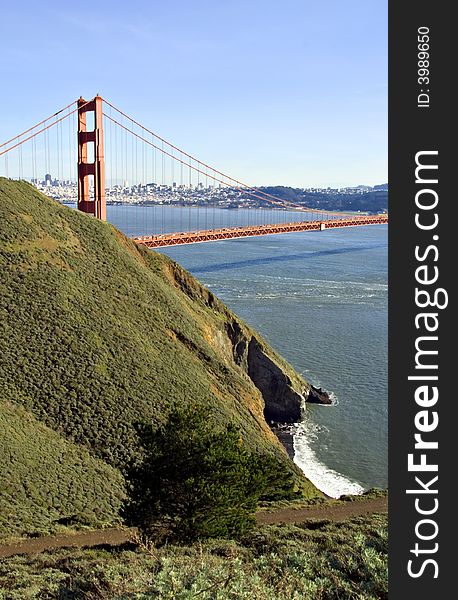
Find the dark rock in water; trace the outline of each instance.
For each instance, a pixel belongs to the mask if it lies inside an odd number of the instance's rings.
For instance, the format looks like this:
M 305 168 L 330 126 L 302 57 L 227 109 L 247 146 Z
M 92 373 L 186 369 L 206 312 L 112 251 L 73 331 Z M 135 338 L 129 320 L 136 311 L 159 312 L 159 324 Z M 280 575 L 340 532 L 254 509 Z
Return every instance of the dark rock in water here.
M 311 385 L 308 397 L 307 398 L 307 403 L 322 404 L 329 405 L 333 403 L 328 393 L 321 388 L 317 388 Z

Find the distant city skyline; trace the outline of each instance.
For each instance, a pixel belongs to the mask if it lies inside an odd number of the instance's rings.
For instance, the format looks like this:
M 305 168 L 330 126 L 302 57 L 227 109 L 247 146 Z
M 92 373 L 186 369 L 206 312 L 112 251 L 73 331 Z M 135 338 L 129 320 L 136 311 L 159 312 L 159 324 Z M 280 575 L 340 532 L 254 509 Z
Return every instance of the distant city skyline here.
M 107 205 L 112 204 L 155 206 L 162 205 L 200 207 L 216 207 L 222 209 L 240 209 L 273 208 L 278 210 L 278 206 L 272 206 L 266 197 L 253 194 L 249 190 L 235 186 L 226 186 L 220 183 L 210 184 L 201 182 L 192 184 L 173 182 L 166 184 L 150 182 L 132 184 L 128 181 L 112 182 L 105 190 Z M 314 209 L 342 211 L 346 210 L 374 214 L 387 212 L 388 184 L 381 184 L 374 187 L 365 186 L 346 188 L 255 188 L 261 192 L 273 193 L 279 199 L 283 198 L 296 204 Z M 78 196 L 78 184 L 71 180 L 59 180 L 46 173 L 44 179 L 36 178 L 31 179 L 32 184 L 47 195 L 63 203 L 76 204 Z M 93 189 L 90 181 L 89 188 Z
M 22 0 L 2 7 L 0 33 L 3 43 L 0 70 L 7 91 L 0 98 L 2 142 L 82 95 L 89 98 L 99 93 L 160 134 L 206 162 L 255 186 L 281 185 L 304 188 L 339 188 L 381 184 L 387 181 L 387 5 L 385 1 L 325 0 L 321 3 L 299 0 L 243 2 L 236 0 L 223 3 L 176 0 L 159 4 L 137 0 L 129 2 L 129 9 L 101 0 L 96 4 L 82 1 L 77 8 L 52 0 L 39 4 Z
M 116 181 L 112 180 L 107 188 L 112 187 L 133 187 L 152 186 L 167 188 L 181 188 L 206 189 L 231 187 L 231 186 L 220 184 L 212 184 L 206 185 L 202 182 L 195 184 L 180 184 L 177 182 L 161 184 L 162 183 L 147 180 L 144 182 L 132 183 L 127 180 L 120 179 Z M 379 183 L 372 186 L 363 184 L 333 188 L 329 186 L 324 187 L 308 186 L 297 186 L 297 189 L 310 190 L 320 190 L 324 191 L 329 189 L 343 191 L 348 190 L 361 191 L 378 188 L 388 189 L 388 183 Z M 31 183 L 46 186 L 76 185 L 76 179 L 60 179 L 54 176 L 50 173 L 45 173 L 44 177 L 30 178 Z M 277 187 L 294 187 L 292 186 L 283 186 L 281 185 Z M 260 187 L 272 187 L 270 186 L 257 186 Z M 92 185 L 92 180 L 88 183 Z M 235 190 L 237 185 L 233 185 Z

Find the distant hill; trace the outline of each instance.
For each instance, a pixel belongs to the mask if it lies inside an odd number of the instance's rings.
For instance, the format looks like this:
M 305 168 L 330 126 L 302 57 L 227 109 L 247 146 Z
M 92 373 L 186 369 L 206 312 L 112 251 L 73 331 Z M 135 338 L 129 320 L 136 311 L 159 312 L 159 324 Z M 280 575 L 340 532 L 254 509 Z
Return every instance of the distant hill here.
M 123 470 L 139 456 L 134 424 L 145 419 L 159 425 L 174 405 L 205 404 L 213 408 L 214 423 L 232 421 L 240 427 L 244 443 L 253 450 L 275 454 L 294 475 L 305 496 L 320 495 L 289 458 L 264 419 L 295 419 L 310 386 L 254 332 L 186 271 L 165 256 L 136 245 L 113 227 L 52 201 L 26 183 L 0 179 L 0 254 L 2 277 L 0 285 L 0 381 L 0 454 L 0 536 L 52 530 L 59 524 L 96 524 L 116 522 L 123 491 Z
M 278 198 L 303 205 L 311 208 L 327 210 L 358 211 L 372 213 L 377 213 L 388 209 L 388 188 L 387 184 L 382 184 L 366 191 L 342 192 L 321 190 L 312 192 L 297 188 L 282 186 L 261 187 L 260 189 Z

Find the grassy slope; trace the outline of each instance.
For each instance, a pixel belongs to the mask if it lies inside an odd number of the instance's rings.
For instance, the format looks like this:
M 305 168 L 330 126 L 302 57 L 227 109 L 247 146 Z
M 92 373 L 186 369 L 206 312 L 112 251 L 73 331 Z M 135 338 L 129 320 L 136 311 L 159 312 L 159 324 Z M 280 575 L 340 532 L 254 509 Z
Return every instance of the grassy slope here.
M 88 451 L 69 442 L 38 421 L 23 408 L 0 401 L 0 457 L 0 537 L 20 536 L 24 533 L 45 533 L 61 525 L 77 523 L 94 527 L 120 521 L 117 516 L 123 495 L 123 481 L 119 471 L 90 455 Z
M 338 523 L 317 522 L 300 526 L 267 526 L 257 529 L 249 538 L 240 543 L 216 540 L 184 547 L 166 546 L 160 549 L 76 550 L 62 550 L 35 556 L 20 556 L 8 558 L 0 562 L 0 585 L 4 590 L 3 598 L 11 600 L 26 598 L 87 598 L 112 600 L 124 598 L 170 598 L 185 600 L 197 597 L 203 600 L 224 600 L 228 598 L 244 598 L 248 600 L 283 600 L 376 599 L 387 598 L 387 515 L 372 515 Z
M 241 427 L 246 444 L 260 451 L 275 453 L 295 474 L 307 497 L 317 495 L 317 489 L 299 475 L 263 419 L 263 402 L 260 394 L 246 374 L 235 363 L 225 329 L 227 322 L 236 318 L 215 297 L 180 267 L 162 255 L 140 248 L 112 227 L 53 202 L 27 184 L 0 179 L 0 266 L 2 273 L 0 293 L 0 379 L 2 383 L 1 399 L 22 406 L 44 424 L 74 444 L 88 449 L 93 456 L 120 470 L 138 453 L 133 423 L 140 419 L 163 420 L 172 405 L 192 402 L 209 404 L 214 408 L 215 420 L 231 420 Z M 287 371 L 293 381 L 303 383 L 287 364 L 269 348 L 268 353 Z M 114 498 L 119 493 L 119 481 L 115 478 L 111 493 Z M 240 321 L 241 328 L 249 335 L 256 335 Z

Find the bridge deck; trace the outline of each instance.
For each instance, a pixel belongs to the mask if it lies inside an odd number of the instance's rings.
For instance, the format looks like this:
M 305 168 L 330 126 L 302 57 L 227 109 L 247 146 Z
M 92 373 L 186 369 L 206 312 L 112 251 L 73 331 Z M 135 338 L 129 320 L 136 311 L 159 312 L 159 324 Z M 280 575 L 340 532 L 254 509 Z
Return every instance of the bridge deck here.
M 305 231 L 317 231 L 330 229 L 388 223 L 388 214 L 370 216 L 359 216 L 321 221 L 306 221 L 253 226 L 214 229 L 189 232 L 177 232 L 158 235 L 133 237 L 134 241 L 151 248 L 198 243 L 230 239 Z

